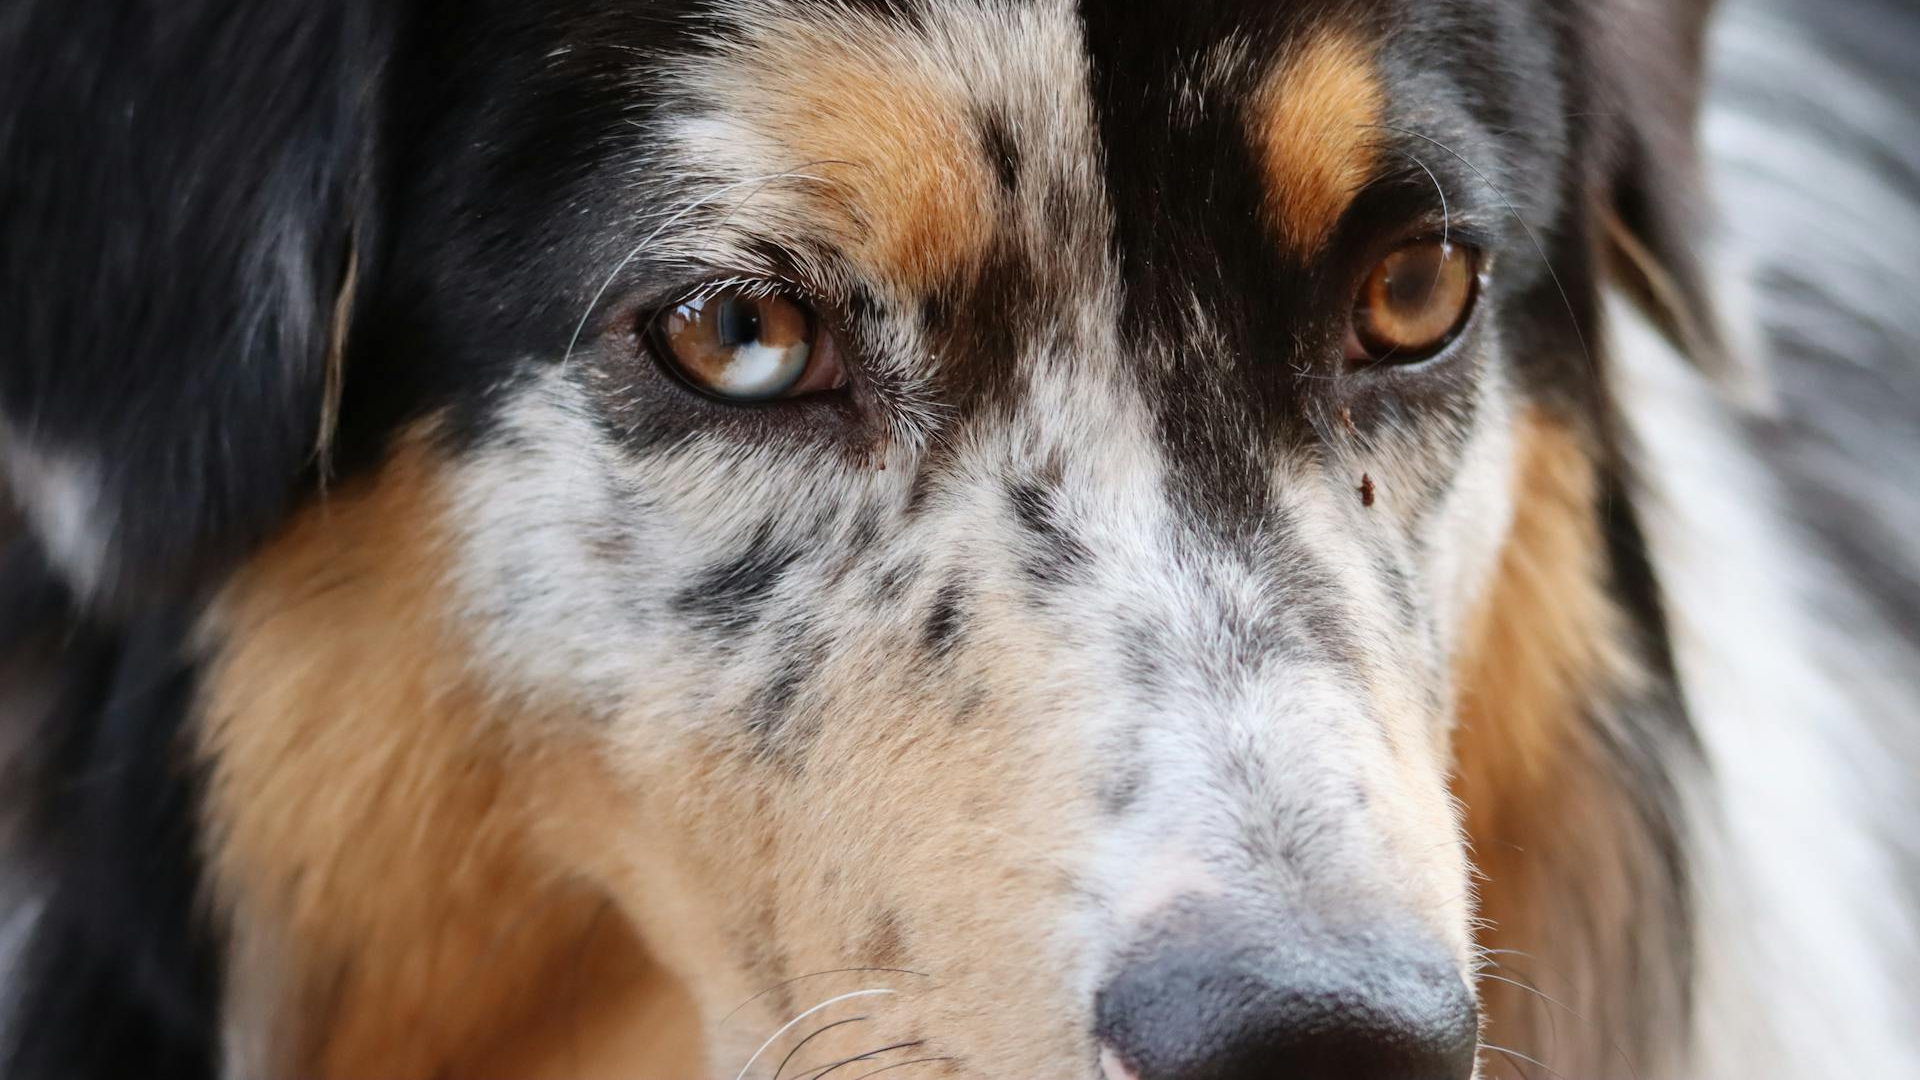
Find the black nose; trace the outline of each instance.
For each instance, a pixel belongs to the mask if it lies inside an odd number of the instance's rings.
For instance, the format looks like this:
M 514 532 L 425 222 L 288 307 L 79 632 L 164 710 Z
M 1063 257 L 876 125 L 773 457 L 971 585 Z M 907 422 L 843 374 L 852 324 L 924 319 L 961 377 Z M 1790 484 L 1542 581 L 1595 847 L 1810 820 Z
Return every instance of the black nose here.
M 1107 1054 L 1141 1080 L 1469 1080 L 1477 1048 L 1477 1018 L 1473 999 L 1449 955 L 1437 946 L 1387 934 L 1331 937 L 1293 935 L 1264 945 L 1248 945 L 1246 930 L 1208 935 L 1190 930 L 1158 936 L 1126 963 L 1097 997 L 1097 1033 Z

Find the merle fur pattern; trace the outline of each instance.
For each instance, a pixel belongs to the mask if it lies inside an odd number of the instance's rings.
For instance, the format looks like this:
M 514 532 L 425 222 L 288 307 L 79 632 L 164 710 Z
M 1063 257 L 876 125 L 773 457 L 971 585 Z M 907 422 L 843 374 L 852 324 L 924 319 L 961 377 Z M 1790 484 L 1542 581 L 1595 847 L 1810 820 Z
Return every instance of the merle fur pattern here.
M 698 189 L 698 164 L 632 132 L 662 133 L 708 102 L 670 76 L 710 52 L 728 17 L 695 2 L 261 3 L 16 0 L 0 23 L 0 476 L 21 512 L 0 534 L 0 763 L 12 890 L 34 917 L 13 971 L 3 1071 L 20 1079 L 221 1076 L 223 931 L 204 917 L 195 627 L 208 596 L 321 491 L 373 476 L 399 433 L 426 416 L 447 459 L 538 479 L 557 432 L 639 474 L 764 452 L 834 470 L 885 461 L 898 477 L 819 488 L 844 500 L 820 510 L 770 499 L 704 549 L 647 550 L 672 524 L 657 492 L 587 484 L 609 558 L 675 570 L 656 590 L 621 578 L 618 623 L 684 627 L 687 652 L 745 673 L 728 705 L 758 759 L 803 784 L 825 723 L 816 671 L 837 655 L 836 617 L 887 629 L 961 727 L 994 709 L 996 595 L 1010 592 L 1064 654 L 1109 657 L 1141 713 L 1258 677 L 1280 656 L 1348 676 L 1373 661 L 1349 563 L 1382 567 L 1381 604 L 1417 638 L 1431 616 L 1409 570 L 1499 392 L 1552 408 L 1591 442 L 1603 480 L 1607 573 L 1643 683 L 1595 696 L 1612 761 L 1663 864 L 1642 911 L 1668 950 L 1657 973 L 1632 954 L 1607 974 L 1675 986 L 1676 1014 L 1612 1016 L 1622 1042 L 1656 1044 L 1691 1018 L 1699 903 L 1690 786 L 1714 767 L 1687 707 L 1666 594 L 1641 515 L 1635 442 L 1618 423 L 1604 322 L 1610 217 L 1646 248 L 1687 310 L 1716 307 L 1708 194 L 1720 195 L 1752 258 L 1783 411 L 1741 422 L 1741 445 L 1778 470 L 1808 536 L 1847 580 L 1838 608 L 1886 631 L 1875 655 L 1910 678 L 1920 649 L 1920 581 L 1909 465 L 1920 461 L 1911 264 L 1843 295 L 1818 268 L 1846 261 L 1841 238 L 1750 228 L 1737 203 L 1807 205 L 1796 183 L 1707 170 L 1692 150 L 1699 7 L 1652 26 L 1613 2 L 1078 2 L 1099 175 L 1062 171 L 1005 110 L 973 115 L 1001 199 L 1033 210 L 1061 256 L 1004 233 L 974 272 L 911 300 L 852 283 L 841 303 L 859 348 L 876 356 L 903 341 L 948 363 L 912 386 L 882 362 L 855 391 L 898 404 L 897 415 L 842 399 L 786 410 L 719 407 L 603 344 L 697 276 L 699 245 L 628 255 L 648 227 Z M 1274 49 L 1334 18 L 1376 33 L 1390 106 L 1377 138 L 1387 167 L 1338 221 L 1329 253 L 1303 260 L 1254 227 L 1262 184 L 1235 108 L 1259 73 L 1236 67 L 1189 122 L 1168 121 L 1199 57 L 1236 37 Z M 1763 85 L 1734 60 L 1784 41 L 1761 8 L 1826 27 L 1804 47 L 1859 75 L 1885 126 L 1910 125 L 1920 24 L 1893 2 L 1744 4 L 1713 87 L 1716 112 L 1787 118 L 1873 181 L 1880 217 L 1855 240 L 1855 255 L 1920 228 L 1920 140 L 1874 126 L 1834 133 L 1818 103 Z M 1447 224 L 1499 260 L 1484 367 L 1410 372 L 1386 385 L 1337 386 L 1310 360 L 1338 338 L 1350 283 L 1404 220 L 1435 213 L 1434 185 L 1451 194 Z M 1006 421 L 1058 405 L 1035 389 L 1118 342 L 1131 361 L 1099 372 L 1145 410 L 1171 520 L 1136 563 L 1190 568 L 1193 609 L 1128 608 L 1113 510 L 1085 494 L 1087 438 L 1069 434 L 982 480 L 978 446 Z M 1276 482 L 1339 458 L 1344 415 L 1360 441 L 1419 461 L 1378 497 L 1415 515 L 1410 544 L 1355 532 L 1360 555 L 1314 548 Z M 1106 731 L 1099 813 L 1123 820 L 1153 804 L 1152 735 L 1137 719 Z M 1312 817 L 1236 823 L 1230 862 L 1314 866 L 1344 834 Z M 1659 327 L 1717 379 L 1730 379 L 1745 338 L 1681 316 Z M 504 551 L 476 572 L 502 612 L 557 602 Z M 1261 753 L 1212 747 L 1203 770 L 1219 787 L 1266 797 Z M 864 0 L 835 9 L 924 20 L 923 5 Z M 887 907 L 878 934 L 900 955 L 913 917 Z M 625 692 L 582 678 L 585 712 Z M 1416 692 L 1439 697 L 1445 678 L 1423 671 Z M 1357 470 L 1337 487 L 1360 513 Z M 1113 290 L 1078 275 L 1110 263 Z

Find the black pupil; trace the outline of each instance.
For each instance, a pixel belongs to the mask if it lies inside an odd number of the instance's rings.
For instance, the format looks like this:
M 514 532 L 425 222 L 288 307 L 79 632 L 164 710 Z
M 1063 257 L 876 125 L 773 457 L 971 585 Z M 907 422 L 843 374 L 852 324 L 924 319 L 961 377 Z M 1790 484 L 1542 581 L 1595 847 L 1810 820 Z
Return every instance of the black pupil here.
M 1444 258 L 1443 249 L 1432 247 L 1404 253 L 1392 263 L 1389 270 L 1387 284 L 1387 300 L 1393 309 L 1399 311 L 1418 311 L 1429 303 L 1435 291 Z
M 737 297 L 724 297 L 719 302 L 717 333 L 720 345 L 729 348 L 736 348 L 749 345 L 759 340 L 761 332 L 761 317 L 757 303 Z

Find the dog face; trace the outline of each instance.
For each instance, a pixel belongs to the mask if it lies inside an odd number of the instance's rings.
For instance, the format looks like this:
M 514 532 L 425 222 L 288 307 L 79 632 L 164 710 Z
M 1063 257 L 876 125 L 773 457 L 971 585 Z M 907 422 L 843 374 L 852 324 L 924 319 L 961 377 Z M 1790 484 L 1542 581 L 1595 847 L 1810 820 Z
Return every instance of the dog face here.
M 228 936 L 228 1053 L 279 1069 L 435 1071 L 530 1014 L 585 940 L 628 939 L 687 989 L 714 1076 L 855 1063 L 967 1075 L 1233 1077 L 1335 1061 L 1354 1075 L 1467 1077 L 1476 1051 L 1476 897 L 1463 812 L 1500 803 L 1502 775 L 1544 773 L 1573 698 L 1633 665 L 1610 645 L 1629 615 L 1609 597 L 1597 338 L 1598 236 L 1615 180 L 1585 107 L 1615 98 L 1567 50 L 1595 14 L 1508 4 L 827 3 L 740 0 L 716 5 L 470 13 L 445 32 L 403 28 L 388 67 L 380 210 L 352 223 L 322 354 L 339 369 L 339 479 L 217 586 L 197 637 L 208 886 Z M 58 503 L 71 475 L 16 450 L 23 502 Z

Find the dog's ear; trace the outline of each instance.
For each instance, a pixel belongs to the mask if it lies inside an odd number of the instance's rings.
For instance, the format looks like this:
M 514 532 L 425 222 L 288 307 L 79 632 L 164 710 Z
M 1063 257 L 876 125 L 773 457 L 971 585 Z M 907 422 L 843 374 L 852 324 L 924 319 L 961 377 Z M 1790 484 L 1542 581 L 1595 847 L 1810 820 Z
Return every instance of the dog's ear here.
M 311 477 L 327 434 L 354 280 L 375 235 L 376 93 L 394 4 L 373 0 L 233 4 L 208 0 L 15 0 L 0 25 L 0 339 L 0 475 L 48 555 L 79 593 L 100 607 L 190 593 L 275 524 Z
M 1707 37 L 1715 0 L 1586 0 L 1576 6 L 1584 17 L 1575 30 L 1583 45 L 1599 140 L 1595 198 L 1602 214 L 1606 262 L 1611 273 L 1677 346 L 1719 377 L 1732 378 L 1731 362 L 1718 329 L 1713 303 L 1715 292 L 1702 245 L 1713 231 L 1698 139 Z

